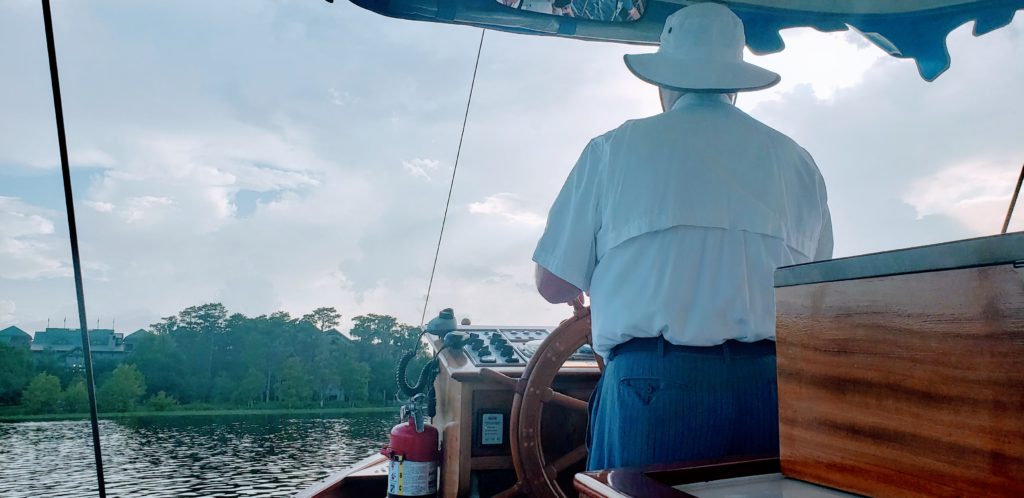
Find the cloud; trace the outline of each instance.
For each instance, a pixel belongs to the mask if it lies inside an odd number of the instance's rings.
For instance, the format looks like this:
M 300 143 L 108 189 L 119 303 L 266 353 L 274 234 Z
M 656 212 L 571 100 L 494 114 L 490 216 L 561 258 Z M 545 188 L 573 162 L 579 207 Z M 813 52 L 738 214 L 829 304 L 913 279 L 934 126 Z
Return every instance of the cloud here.
M 138 328 L 195 303 L 220 300 L 237 312 L 267 313 L 277 306 L 298 316 L 318 306 L 336 306 L 347 317 L 369 312 L 389 313 L 418 324 L 425 296 L 475 60 L 478 29 L 387 19 L 346 3 L 127 3 L 98 0 L 68 3 L 54 12 L 65 88 L 65 109 L 79 210 L 79 231 L 90 316 L 116 317 L 119 327 Z M 953 67 L 933 84 L 922 83 L 912 61 L 893 59 L 849 33 L 823 34 L 808 30 L 785 30 L 786 52 L 750 60 L 782 72 L 783 82 L 772 90 L 740 96 L 740 108 L 795 139 L 813 153 L 827 180 L 839 254 L 847 255 L 970 236 L 974 231 L 952 217 L 927 179 L 955 165 L 1017 164 L 1024 155 L 1017 122 L 1024 111 L 1024 60 L 1017 56 L 1024 36 L 1024 19 L 1008 27 L 976 40 L 967 26 L 949 35 Z M 587 141 L 627 120 L 659 112 L 655 89 L 632 76 L 622 65 L 622 55 L 652 48 L 490 32 L 486 38 L 428 312 L 450 305 L 478 322 L 552 324 L 569 315 L 568 307 L 548 305 L 533 290 L 530 258 L 547 210 Z M 39 8 L 0 1 L 0 45 L 24 48 L 0 52 L 0 64 L 11 76 L 0 81 L 0 194 L 19 199 L 11 210 L 23 216 L 0 218 L 0 239 L 38 246 L 0 250 L 0 297 L 16 300 L 19 324 L 44 327 L 46 317 L 75 316 L 74 286 L 62 261 L 67 261 L 52 114 L 38 111 L 52 106 Z M 924 217 L 906 200 L 919 184 Z M 982 187 L 962 195 L 963 199 L 983 199 L 989 191 Z
M 14 301 L 6 300 L 0 300 L 0 323 L 9 323 L 15 320 L 16 305 Z
M 126 199 L 124 211 L 122 215 L 124 221 L 131 223 L 140 222 L 157 215 L 166 208 L 173 206 L 174 202 L 171 198 L 154 196 L 142 196 L 138 197 L 131 197 Z
M 67 242 L 55 234 L 55 228 L 52 219 L 57 214 L 11 197 L 0 197 L 0 279 L 20 279 L 43 278 L 70 275 L 70 269 L 61 260 L 62 250 Z
M 109 213 L 113 211 L 115 207 L 113 203 L 98 201 L 86 201 L 85 204 L 91 208 L 98 212 L 105 213 Z
M 853 31 L 834 33 L 823 33 L 808 29 L 788 29 L 781 32 L 786 47 L 783 52 L 762 56 L 754 56 L 748 51 L 746 55 L 747 60 L 777 72 L 782 76 L 781 83 L 768 90 L 743 95 L 743 101 L 751 107 L 766 101 L 779 101 L 799 87 L 808 86 L 819 101 L 833 100 L 838 92 L 858 86 L 878 62 L 889 57 L 882 50 L 865 42 L 862 36 Z
M 403 169 L 409 174 L 414 177 L 423 179 L 427 181 L 432 181 L 431 174 L 437 170 L 440 164 L 440 162 L 436 160 L 421 158 L 417 158 L 407 161 L 402 161 Z
M 546 222 L 545 218 L 525 208 L 521 198 L 514 193 L 499 193 L 485 197 L 483 201 L 471 203 L 468 208 L 470 213 L 486 215 L 499 217 L 509 223 L 518 224 L 534 227 L 543 227 Z
M 333 87 L 328 89 L 331 103 L 338 106 L 344 106 L 351 103 L 355 100 L 353 96 L 348 92 L 340 92 Z
M 913 206 L 919 219 L 932 215 L 938 215 L 950 217 L 969 229 L 975 235 L 990 235 L 998 232 L 1002 225 L 1018 172 L 1007 164 L 1000 166 L 982 163 L 951 166 L 914 182 L 904 197 L 904 201 Z

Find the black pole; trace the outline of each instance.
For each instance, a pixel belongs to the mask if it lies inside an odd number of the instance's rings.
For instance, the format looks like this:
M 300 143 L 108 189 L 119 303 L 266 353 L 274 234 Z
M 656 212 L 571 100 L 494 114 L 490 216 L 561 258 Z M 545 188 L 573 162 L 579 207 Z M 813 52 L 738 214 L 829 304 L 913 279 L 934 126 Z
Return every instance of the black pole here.
M 105 483 L 100 442 L 91 350 L 89 341 L 83 285 L 71 180 L 56 56 L 51 14 L 49 0 L 41 0 L 44 20 L 58 139 L 70 240 L 83 352 L 86 374 L 86 382 L 89 400 L 92 436 L 99 494 L 99 498 L 106 498 Z
M 1001 231 L 1001 234 L 1005 234 L 1009 226 L 1011 219 L 1022 185 L 1024 182 L 1024 164 L 1022 164 L 1021 172 L 1015 187 Z

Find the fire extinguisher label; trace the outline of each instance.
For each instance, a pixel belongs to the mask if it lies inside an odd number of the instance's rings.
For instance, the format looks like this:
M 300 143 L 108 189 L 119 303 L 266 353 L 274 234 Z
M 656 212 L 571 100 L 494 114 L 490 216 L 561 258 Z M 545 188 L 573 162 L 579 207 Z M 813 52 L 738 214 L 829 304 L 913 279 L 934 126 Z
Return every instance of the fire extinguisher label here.
M 438 478 L 437 474 L 438 466 L 436 462 L 419 462 L 406 460 L 402 461 L 392 460 L 389 462 L 388 481 L 388 494 L 400 496 L 414 496 L 431 495 L 437 492 L 437 484 Z

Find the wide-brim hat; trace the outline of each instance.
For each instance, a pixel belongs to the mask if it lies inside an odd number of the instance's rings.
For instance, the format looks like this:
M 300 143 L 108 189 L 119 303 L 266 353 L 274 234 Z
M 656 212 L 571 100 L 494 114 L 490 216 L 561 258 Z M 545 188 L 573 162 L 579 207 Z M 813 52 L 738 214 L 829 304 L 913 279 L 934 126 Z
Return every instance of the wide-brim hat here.
M 661 44 L 657 52 L 652 54 L 628 54 L 624 56 L 625 64 L 638 78 L 658 86 L 688 92 L 725 93 L 760 90 L 776 85 L 782 79 L 778 74 L 742 60 L 745 38 L 742 22 L 730 9 L 718 3 L 699 3 L 679 10 L 667 18 L 661 37 Z

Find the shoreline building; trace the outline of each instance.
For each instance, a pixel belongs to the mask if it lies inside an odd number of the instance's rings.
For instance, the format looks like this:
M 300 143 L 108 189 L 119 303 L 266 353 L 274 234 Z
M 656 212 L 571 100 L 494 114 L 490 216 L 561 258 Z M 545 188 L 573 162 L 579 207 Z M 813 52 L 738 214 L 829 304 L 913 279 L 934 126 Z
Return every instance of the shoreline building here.
M 84 366 L 84 356 L 82 350 L 81 333 L 79 329 L 57 328 L 48 327 L 43 331 L 36 332 L 31 344 L 31 352 L 41 354 L 48 353 L 63 356 L 65 366 L 69 368 L 80 368 Z M 116 332 L 111 329 L 91 329 L 89 333 L 89 343 L 92 354 L 94 360 L 109 359 L 121 359 L 125 353 L 124 334 Z
M 0 331 L 0 343 L 9 346 L 28 349 L 31 345 L 32 339 L 31 335 L 16 326 L 10 326 L 1 330 Z

